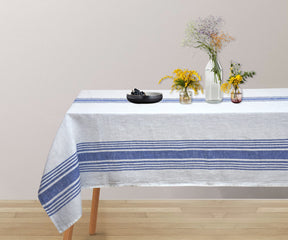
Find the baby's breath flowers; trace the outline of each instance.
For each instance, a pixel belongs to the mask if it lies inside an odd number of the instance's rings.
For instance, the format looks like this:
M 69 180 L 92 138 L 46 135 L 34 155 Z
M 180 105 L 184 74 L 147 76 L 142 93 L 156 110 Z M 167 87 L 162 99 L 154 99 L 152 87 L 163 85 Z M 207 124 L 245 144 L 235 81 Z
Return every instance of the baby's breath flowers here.
M 220 30 L 224 22 L 224 20 L 220 17 L 209 16 L 205 18 L 200 18 L 196 21 L 192 21 L 188 23 L 185 32 L 185 37 L 183 42 L 183 46 L 198 48 L 203 50 L 207 52 L 214 65 L 212 70 L 218 78 L 220 82 L 222 81 L 221 76 L 221 70 L 217 60 L 217 56 L 224 46 L 226 46 L 230 41 L 235 40 L 231 36 L 221 31 Z
M 244 84 L 247 80 L 247 78 L 251 78 L 256 74 L 254 71 L 246 72 L 242 72 L 241 69 L 241 64 L 239 63 L 235 63 L 231 62 L 230 69 L 230 74 L 229 78 L 226 82 L 221 85 L 221 90 L 225 93 L 230 93 L 231 89 L 233 88 L 234 93 L 237 93 L 238 89 L 239 91 L 239 86 L 240 84 Z
M 194 70 L 189 70 L 185 69 L 183 70 L 181 69 L 177 69 L 173 71 L 174 76 L 166 76 L 160 79 L 159 84 L 165 79 L 171 79 L 173 80 L 173 84 L 171 88 L 172 92 L 174 90 L 179 90 L 183 91 L 187 94 L 188 89 L 193 89 L 195 95 L 198 95 L 198 91 L 201 91 L 203 94 L 203 89 L 200 83 L 201 79 L 200 75 Z

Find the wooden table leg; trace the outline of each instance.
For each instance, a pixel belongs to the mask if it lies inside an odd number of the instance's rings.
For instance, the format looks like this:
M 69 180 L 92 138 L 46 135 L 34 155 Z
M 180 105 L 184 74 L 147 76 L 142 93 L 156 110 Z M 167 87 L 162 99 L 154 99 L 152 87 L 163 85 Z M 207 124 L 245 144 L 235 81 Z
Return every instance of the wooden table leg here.
M 73 230 L 74 225 L 73 225 L 65 231 L 63 236 L 63 240 L 72 240 L 72 236 Z
M 100 188 L 93 188 L 92 204 L 91 208 L 90 221 L 89 230 L 89 234 L 92 235 L 96 233 L 96 226 L 97 220 L 98 208 L 100 192 Z

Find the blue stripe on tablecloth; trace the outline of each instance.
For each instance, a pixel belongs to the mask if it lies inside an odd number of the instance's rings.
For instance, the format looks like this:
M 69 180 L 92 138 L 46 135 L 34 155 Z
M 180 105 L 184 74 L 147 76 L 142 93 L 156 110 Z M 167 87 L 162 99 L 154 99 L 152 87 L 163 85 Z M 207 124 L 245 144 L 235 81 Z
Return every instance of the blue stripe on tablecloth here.
M 62 199 L 68 198 L 66 197 L 72 194 L 70 193 L 74 191 L 73 190 L 78 188 L 80 185 L 80 178 L 78 178 L 66 188 L 65 191 L 63 191 L 59 197 L 53 201 L 48 201 L 44 204 L 45 208 L 46 211 L 50 211 L 50 213 L 52 209 L 60 205 L 59 203 L 61 203 Z
M 61 208 L 65 206 L 76 197 L 81 193 L 81 188 L 80 186 L 75 189 L 74 190 L 70 196 L 69 194 L 69 198 L 65 199 L 65 201 L 63 202 L 52 211 L 48 213 L 46 213 L 50 216 L 51 216 L 58 212 Z
M 123 98 L 76 98 L 74 101 L 74 103 L 128 103 L 129 101 L 127 99 Z M 274 96 L 270 97 L 243 97 L 243 101 L 288 101 L 288 97 L 286 96 L 277 96 L 279 97 Z M 161 102 L 164 103 L 178 103 L 180 99 L 176 98 L 163 98 Z M 193 98 L 192 102 L 205 102 L 205 98 Z M 231 101 L 230 98 L 223 98 L 224 103 L 225 102 L 227 102 Z
M 261 147 L 245 146 L 241 147 L 225 146 L 221 146 L 217 147 L 208 145 L 206 146 L 201 146 L 203 147 L 195 146 L 170 146 L 172 147 L 166 146 L 161 147 L 159 146 L 142 146 L 144 147 L 137 146 L 133 146 L 121 147 L 117 146 L 108 148 L 104 147 L 94 147 L 96 148 L 91 147 L 79 148 L 78 153 L 79 154 L 84 152 L 95 151 L 104 152 L 131 151 L 162 151 L 160 150 L 165 151 L 165 150 L 172 151 L 180 151 L 191 150 L 195 151 L 200 150 L 206 151 L 205 150 L 213 151 L 222 150 L 229 150 L 234 151 L 238 150 L 241 151 L 264 150 L 270 151 L 271 150 L 283 150 L 287 149 L 288 145 L 274 146 L 265 146 Z
M 80 178 L 78 178 L 75 184 L 71 185 L 61 196 L 54 201 L 50 201 L 52 202 L 49 204 L 44 205 L 44 208 L 49 216 L 51 216 L 64 206 L 66 205 L 75 197 L 81 192 Z
M 129 144 L 139 144 L 143 145 L 146 144 L 150 145 L 159 144 L 168 144 L 172 145 L 185 144 L 204 143 L 225 144 L 241 144 L 245 143 L 252 144 L 250 143 L 257 144 L 262 144 L 284 143 L 288 143 L 288 139 L 272 139 L 274 140 L 266 139 L 252 139 L 236 140 L 228 139 L 220 140 L 214 139 L 216 140 L 142 140 L 122 141 L 110 141 L 92 142 L 88 142 L 78 143 L 77 146 L 92 145 L 101 145 L 99 146 L 108 145 L 113 145 L 120 144 L 118 145 Z
M 50 201 L 52 199 L 57 196 L 57 198 L 59 198 L 65 194 L 65 189 L 67 188 L 75 181 L 80 177 L 79 169 L 78 167 L 73 170 L 61 178 L 59 179 L 55 179 L 55 183 L 43 192 L 38 195 L 38 197 L 42 205 L 44 205 Z M 80 186 L 80 181 L 79 184 Z
M 196 143 L 200 142 L 207 143 L 211 142 L 216 143 L 239 143 L 243 142 L 254 143 L 261 143 L 261 142 L 265 143 L 270 142 L 268 143 L 279 142 L 288 142 L 288 139 L 212 139 L 208 140 L 204 139 L 197 139 L 193 140 L 141 140 L 113 141 L 90 142 L 88 142 L 78 143 L 77 145 L 97 144 L 113 144 L 136 143 L 143 144 L 148 143 L 146 144 L 163 143 L 169 143 L 173 144 L 184 143 Z
M 95 166 L 99 165 L 99 167 L 124 165 L 127 164 L 137 164 L 148 165 L 153 164 L 160 165 L 165 163 L 168 164 L 188 164 L 192 163 L 199 164 L 225 164 L 229 163 L 234 164 L 242 164 L 246 165 L 253 164 L 257 165 L 260 164 L 274 165 L 279 164 L 288 164 L 288 160 L 282 160 L 270 162 L 266 161 L 261 161 L 247 160 L 243 161 L 239 160 L 207 160 L 203 159 L 183 160 L 163 160 L 155 159 L 153 160 L 133 161 L 134 160 L 124 161 L 115 161 L 111 160 L 103 161 L 96 161 L 90 162 L 84 161 L 80 163 L 79 168 L 81 167 L 90 166 Z
M 41 181 L 41 182 L 38 194 L 39 193 L 40 195 L 45 189 L 47 187 L 52 184 L 58 179 L 61 179 L 63 176 L 64 175 L 73 169 L 78 167 L 78 161 L 77 157 L 73 159 L 70 159 L 70 162 L 68 162 L 64 165 L 63 165 L 61 169 L 58 169 L 58 171 L 54 171 L 54 174 L 49 177 L 46 181 Z
M 132 146 L 132 145 L 124 147 L 117 146 L 105 147 L 99 147 L 101 146 L 95 147 L 89 146 L 83 147 L 79 147 L 78 152 L 77 150 L 78 153 L 85 152 L 91 150 L 105 151 L 124 150 L 149 150 L 153 149 L 164 150 L 166 149 L 171 150 L 178 150 L 182 149 L 183 150 L 188 148 L 192 150 L 207 149 L 211 150 L 224 149 L 222 148 L 229 149 L 239 149 L 243 150 L 260 149 L 283 149 L 288 147 L 288 144 L 279 144 L 273 146 L 269 145 L 249 146 L 248 145 L 242 146 L 238 146 L 228 145 L 224 146 L 208 145 L 204 146 L 199 145 L 187 146 Z
M 175 140 L 173 141 L 169 140 L 149 141 L 122 141 L 100 142 L 91 142 L 81 143 L 77 144 L 77 153 L 90 150 L 99 150 L 103 151 L 108 150 L 131 150 L 164 149 L 184 149 L 188 148 L 193 149 L 210 149 L 210 150 L 223 148 L 230 149 L 276 149 L 287 148 L 288 144 L 288 139 L 272 140 L 239 140 L 238 141 L 232 140 Z
M 67 167 L 68 166 L 76 160 L 77 160 L 77 154 L 75 153 L 72 155 L 56 167 L 47 173 L 43 175 L 42 179 L 41 180 L 41 184 L 43 184 L 50 179 L 60 172 L 66 169 Z
M 100 151 L 96 152 L 80 153 L 78 154 L 78 158 L 79 162 L 85 161 L 89 161 L 94 160 L 94 161 L 107 159 L 112 160 L 138 159 L 189 159 L 193 158 L 197 159 L 201 158 L 208 159 L 288 159 L 288 150 L 287 148 L 284 150 L 268 150 L 270 151 L 262 150 L 256 150 L 252 151 L 244 150 L 190 150 L 182 150 L 176 151 L 170 150 L 160 151 L 156 150 L 152 151 L 110 151 L 104 152 Z
M 127 161 L 115 162 L 111 161 L 101 162 L 86 162 L 80 163 L 79 168 L 81 172 L 91 169 L 100 171 L 103 170 L 114 170 L 133 169 L 144 170 L 152 167 L 160 169 L 164 168 L 177 169 L 177 168 L 182 169 L 200 168 L 209 170 L 209 169 L 213 170 L 215 168 L 234 168 L 235 170 L 239 168 L 254 169 L 267 169 L 276 168 L 280 170 L 284 169 L 288 169 L 288 161 L 277 161 L 273 162 L 261 161 L 232 161 L 220 160 L 216 161 L 198 160 L 164 161 L 154 160 L 155 161 L 148 160 L 150 161 Z
M 87 103 L 91 102 L 102 103 L 107 103 L 111 102 L 116 103 L 114 102 L 119 103 L 123 103 L 123 102 L 125 103 L 130 102 L 126 99 L 122 98 L 76 98 L 74 101 L 74 103 Z
M 243 167 L 216 167 L 210 168 L 205 166 L 203 167 L 184 167 L 186 168 L 175 166 L 177 167 L 143 167 L 139 168 L 135 167 L 128 168 L 108 169 L 89 168 L 81 170 L 81 172 L 106 172 L 125 171 L 136 171 L 159 170 L 214 170 L 235 170 L 240 171 L 238 170 L 245 171 L 287 171 L 287 169 L 283 169 L 282 167 L 274 168 L 263 168 L 263 169 L 256 167 L 249 167 L 251 168 Z
M 272 170 L 276 169 L 281 170 L 288 170 L 288 163 L 282 164 L 277 163 L 273 164 L 269 163 L 270 164 L 263 164 L 245 163 L 247 164 L 239 163 L 231 163 L 231 162 L 227 164 L 227 162 L 223 163 L 219 162 L 207 163 L 209 162 L 203 163 L 198 163 L 194 161 L 186 162 L 179 161 L 173 164 L 165 162 L 157 163 L 158 162 L 148 163 L 143 163 L 131 164 L 133 163 L 125 164 L 111 164 L 98 166 L 94 164 L 83 165 L 81 164 L 79 168 L 81 172 L 86 172 L 91 170 L 99 172 L 103 171 L 107 172 L 112 171 L 138 170 L 145 170 L 153 168 L 154 170 L 159 169 L 159 170 L 166 169 L 171 169 L 169 170 L 178 169 L 184 170 L 191 169 L 213 170 L 222 169 L 231 169 L 236 170 L 245 169 L 250 170 L 248 169 L 259 170 Z

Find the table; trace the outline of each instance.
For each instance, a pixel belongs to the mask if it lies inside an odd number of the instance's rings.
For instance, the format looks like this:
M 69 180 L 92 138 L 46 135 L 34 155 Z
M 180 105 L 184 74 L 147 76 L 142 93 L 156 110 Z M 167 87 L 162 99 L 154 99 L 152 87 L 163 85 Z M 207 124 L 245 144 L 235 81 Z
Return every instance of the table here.
M 221 104 L 211 104 L 205 103 L 204 96 L 200 95 L 193 98 L 193 103 L 188 105 L 178 104 L 178 93 L 171 93 L 167 90 L 163 90 L 163 100 L 155 104 L 134 104 L 126 101 L 126 94 L 130 91 L 122 90 L 82 90 L 66 114 L 62 123 L 59 128 L 49 153 L 38 194 L 40 202 L 60 233 L 72 226 L 82 216 L 80 188 L 99 188 L 113 186 L 261 186 L 269 187 L 278 186 L 288 187 L 288 89 L 246 89 L 244 93 L 244 99 L 242 103 L 236 104 L 231 103 L 227 95 Z

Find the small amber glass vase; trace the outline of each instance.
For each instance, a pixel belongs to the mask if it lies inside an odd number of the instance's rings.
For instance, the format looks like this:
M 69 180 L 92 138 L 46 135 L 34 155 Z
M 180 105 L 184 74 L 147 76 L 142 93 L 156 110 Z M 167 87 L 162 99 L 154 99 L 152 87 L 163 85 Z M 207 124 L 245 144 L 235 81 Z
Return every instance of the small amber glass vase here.
M 243 96 L 242 91 L 243 90 L 239 87 L 235 88 L 233 88 L 231 92 L 231 101 L 234 103 L 240 103 L 242 100 L 242 94 Z
M 185 89 L 179 93 L 179 100 L 181 104 L 191 104 L 192 102 L 192 91 L 190 91 L 186 89 Z

